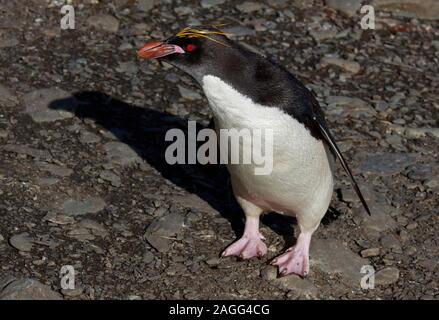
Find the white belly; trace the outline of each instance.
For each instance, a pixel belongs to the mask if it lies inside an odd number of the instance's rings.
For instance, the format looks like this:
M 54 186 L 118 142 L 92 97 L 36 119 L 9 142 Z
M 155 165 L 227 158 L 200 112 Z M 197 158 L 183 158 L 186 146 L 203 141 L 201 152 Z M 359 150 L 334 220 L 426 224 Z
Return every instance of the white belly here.
M 204 77 L 202 85 L 214 115 L 217 130 L 234 128 L 238 130 L 248 128 L 269 129 L 273 129 L 273 169 L 270 175 L 255 175 L 254 165 L 236 164 L 228 164 L 228 169 L 231 175 L 234 191 L 238 195 L 254 203 L 267 211 L 272 210 L 301 218 L 310 217 L 304 220 L 320 220 L 328 208 L 333 189 L 332 158 L 323 142 L 314 138 L 304 126 L 292 117 L 277 108 L 263 106 L 255 103 L 249 98 L 239 93 L 232 87 L 216 77 L 208 75 Z

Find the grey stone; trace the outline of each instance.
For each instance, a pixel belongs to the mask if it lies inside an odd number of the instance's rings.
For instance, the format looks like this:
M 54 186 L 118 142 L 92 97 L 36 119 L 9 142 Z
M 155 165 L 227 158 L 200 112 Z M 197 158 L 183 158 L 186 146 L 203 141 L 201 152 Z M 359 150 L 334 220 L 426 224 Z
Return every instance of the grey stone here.
M 19 44 L 19 41 L 17 37 L 7 28 L 3 29 L 0 29 L 0 49 L 3 48 L 13 47 Z
M 6 139 L 8 137 L 9 133 L 7 130 L 4 130 L 0 129 L 0 139 Z
M 61 241 L 55 241 L 55 240 L 51 238 L 49 234 L 44 234 L 42 235 L 38 235 L 36 239 L 33 240 L 34 245 L 35 244 L 42 245 L 49 247 L 51 249 L 53 249 L 57 247 L 61 244 Z M 37 261 L 44 262 L 44 260 L 35 260 Z
M 399 239 L 400 239 L 402 243 L 406 243 L 409 239 L 409 235 L 407 231 L 404 230 L 400 230 L 398 236 L 399 234 Z
M 141 163 L 143 161 L 136 152 L 126 144 L 119 142 L 109 142 L 104 145 L 107 155 L 108 160 L 112 163 L 124 166 Z
M 54 291 L 49 287 L 33 279 L 25 278 L 27 279 L 21 279 L 15 280 L 9 283 L 0 293 L 0 300 L 60 300 L 62 299 L 60 294 Z
M 145 252 L 143 256 L 143 259 L 142 259 L 145 264 L 149 264 L 153 262 L 155 259 L 155 258 L 154 254 L 150 251 L 149 250 Z
M 84 130 L 82 132 L 81 130 L 80 140 L 82 143 L 91 144 L 97 143 L 101 141 L 101 137 L 91 132 Z
M 105 201 L 101 198 L 95 197 L 88 197 L 81 200 L 72 199 L 68 199 L 63 203 L 62 208 L 64 214 L 71 216 L 83 215 L 89 213 L 96 213 L 104 209 L 106 205 Z
M 286 8 L 289 4 L 289 1 L 287 0 L 266 0 L 267 4 L 272 7 L 278 9 L 282 9 Z M 284 13 L 285 15 L 285 10 Z
M 253 36 L 256 34 L 255 30 L 242 26 L 238 25 L 236 26 L 234 26 L 222 28 L 223 31 L 230 34 L 230 38 L 235 39 L 233 38 L 249 36 Z
M 69 71 L 72 75 L 79 75 L 83 74 L 87 72 L 85 69 L 87 66 L 87 60 L 83 58 L 78 58 L 80 59 L 71 60 L 67 65 L 67 67 Z
M 130 33 L 133 35 L 144 35 L 148 33 L 151 29 L 151 25 L 146 23 L 142 23 L 137 23 L 133 24 L 130 30 Z M 161 37 L 156 37 L 159 38 Z
M 29 235 L 27 232 L 12 236 L 9 241 L 12 246 L 20 251 L 27 252 L 31 251 L 31 250 L 33 246 L 33 240 Z
M 316 297 L 318 293 L 317 289 L 312 282 L 307 279 L 303 279 L 295 274 L 291 274 L 274 280 L 274 282 L 285 289 L 292 290 L 296 292 L 301 296 L 310 297 Z
M 193 9 L 191 7 L 185 6 L 179 6 L 174 8 L 175 13 L 180 16 L 185 16 L 190 14 L 193 13 Z
M 356 14 L 359 9 L 360 8 L 363 1 L 364 0 L 326 0 L 326 5 L 335 9 L 345 14 L 350 17 L 351 17 Z
M 214 257 L 206 260 L 206 264 L 210 267 L 213 268 L 218 266 L 220 262 L 220 258 L 216 257 Z
M 50 212 L 42 219 L 44 220 L 55 224 L 62 225 L 73 224 L 75 221 L 73 217 L 65 215 L 59 214 L 54 213 L 56 212 Z
M 439 177 L 436 176 L 426 180 L 424 183 L 425 186 L 430 189 L 434 190 L 438 190 L 439 188 Z
M 406 226 L 407 231 L 408 230 L 413 230 L 417 228 L 418 227 L 418 223 L 417 222 L 413 222 L 409 224 Z
M 202 199 L 198 196 L 194 194 L 189 194 L 191 195 L 179 196 L 177 195 L 173 197 L 173 203 L 178 204 L 183 207 L 202 212 L 217 214 L 218 214 L 218 211 L 212 207 L 209 203 Z
M 186 25 L 189 26 L 196 26 L 194 27 L 202 25 L 202 22 L 198 19 L 193 16 L 189 16 L 186 21 Z
M 42 31 L 45 36 L 50 39 L 51 38 L 57 38 L 61 36 L 61 29 L 56 27 L 50 27 L 43 29 L 43 31 Z
M 177 213 L 171 213 L 167 215 L 156 219 L 148 226 L 148 227 L 145 233 L 145 238 L 154 248 L 160 252 L 166 252 L 170 250 L 172 244 L 172 240 L 175 235 L 179 233 L 184 225 L 184 218 L 181 214 Z
M 50 186 L 55 184 L 59 182 L 61 180 L 57 178 L 40 178 L 40 177 L 35 179 L 35 183 L 40 186 Z
M 344 283 L 351 286 L 359 286 L 361 277 L 362 277 L 361 270 L 362 266 L 369 264 L 369 261 L 360 257 L 359 255 L 354 253 L 343 244 L 336 240 L 330 239 L 320 239 L 314 238 L 311 243 L 310 254 L 311 258 L 310 263 L 323 272 L 329 274 L 339 274 Z
M 121 185 L 121 178 L 113 172 L 109 170 L 106 170 L 102 172 L 101 171 L 100 178 L 111 183 L 112 186 L 116 187 L 120 187 Z
M 180 275 L 186 272 L 187 268 L 181 263 L 173 263 L 165 271 L 167 275 L 172 276 Z
M 94 28 L 108 32 L 115 33 L 118 31 L 119 27 L 119 20 L 112 16 L 107 14 L 99 14 L 91 16 L 87 19 L 87 23 Z
M 124 73 L 131 76 L 137 73 L 138 69 L 137 65 L 135 63 L 131 61 L 126 61 L 128 62 L 119 62 L 118 66 L 115 69 L 117 72 Z
M 176 83 L 180 81 L 180 77 L 176 74 L 171 72 L 167 72 L 165 76 L 165 80 L 170 81 L 168 82 Z
M 424 137 L 427 135 L 430 135 L 436 138 L 439 138 L 439 128 L 404 128 L 404 132 L 407 137 L 410 138 L 414 138 L 416 139 Z
M 1 149 L 5 151 L 30 156 L 34 158 L 44 159 L 48 160 L 52 158 L 49 152 L 45 150 L 36 149 L 26 146 L 22 145 L 8 144 L 0 148 Z
M 128 42 L 125 42 L 121 44 L 118 48 L 118 50 L 122 51 L 131 50 L 134 48 L 132 44 Z
M 204 8 L 210 8 L 215 6 L 220 5 L 226 2 L 226 0 L 201 0 L 200 3 L 200 5 Z
M 354 211 L 354 215 L 359 219 L 361 219 L 360 223 L 361 229 L 366 238 L 372 239 L 376 239 L 377 237 L 381 236 L 384 231 L 392 230 L 396 228 L 397 224 L 395 220 L 392 218 L 391 213 L 396 210 L 396 209 L 386 204 L 373 203 L 369 203 L 369 205 L 372 215 L 370 216 L 365 213 L 363 207 L 355 208 Z
M 0 106 L 6 107 L 10 107 L 16 105 L 18 102 L 18 100 L 16 96 L 7 88 L 1 84 L 0 85 Z
M 344 70 L 354 74 L 358 73 L 360 71 L 361 67 L 359 63 L 354 61 L 345 60 L 337 57 L 331 56 L 326 56 L 322 58 L 321 63 L 323 64 L 327 64 L 334 65 Z
M 193 90 L 180 85 L 178 85 L 178 89 L 180 93 L 181 96 L 185 99 L 193 101 L 193 100 L 197 100 L 202 99 L 201 95 L 197 92 Z
M 369 248 L 361 251 L 360 253 L 363 258 L 373 257 L 374 256 L 378 256 L 380 253 L 380 248 Z
M 385 141 L 396 150 L 398 151 L 407 152 L 407 148 L 403 145 L 403 137 L 397 134 L 387 134 L 385 138 Z
M 439 128 L 435 128 L 421 127 L 417 128 L 411 127 L 406 127 L 398 126 L 394 125 L 392 129 L 403 134 L 408 138 L 413 139 L 418 139 L 426 136 L 429 135 L 436 138 L 439 138 Z
M 360 201 L 354 189 L 350 186 L 342 186 L 340 191 L 341 191 L 342 198 L 344 202 L 354 203 L 358 203 Z M 371 201 L 371 202 L 375 200 L 375 192 L 368 186 L 360 183 L 359 187 L 366 201 Z
M 237 10 L 238 10 L 243 13 L 249 13 L 260 10 L 263 6 L 260 2 L 255 2 L 247 1 L 243 3 L 236 5 Z
M 36 122 L 51 122 L 70 118 L 74 117 L 74 112 L 78 105 L 77 99 L 69 93 L 56 87 L 52 87 L 54 88 L 42 89 L 34 91 L 25 95 L 23 99 L 26 107 L 26 111 L 32 118 Z
M 337 35 L 338 31 L 337 28 L 331 25 L 324 25 L 324 26 L 316 28 L 314 28 L 309 31 L 311 36 L 318 42 L 320 42 L 333 38 Z
M 91 230 L 94 236 L 95 235 L 102 237 L 106 237 L 108 234 L 108 232 L 104 225 L 101 224 L 96 221 L 89 219 L 82 219 L 78 224 L 79 227 L 82 227 Z
M 360 107 L 363 107 L 369 105 L 365 101 L 355 97 L 339 96 L 328 96 L 326 99 L 327 104 L 330 106 L 348 105 L 352 105 Z
M 395 251 L 401 251 L 401 243 L 394 234 L 387 234 L 380 238 L 380 243 L 382 246 L 382 247 L 390 249 Z
M 83 293 L 84 289 L 82 286 L 75 285 L 75 288 L 73 289 L 63 289 L 61 290 L 61 294 L 65 297 L 77 297 L 81 295 Z
M 153 216 L 156 217 L 162 217 L 165 213 L 169 212 L 168 208 L 167 208 L 163 206 L 156 208 L 153 213 Z
M 76 239 L 83 242 L 87 241 L 91 241 L 95 239 L 95 236 L 90 233 L 92 232 L 88 229 L 83 227 L 78 227 L 80 226 L 76 227 L 75 227 L 67 233 L 68 236 Z
M 264 266 L 260 273 L 262 279 L 270 281 L 273 280 L 277 279 L 277 268 L 273 266 Z
M 433 272 L 439 264 L 439 261 L 436 259 L 420 259 L 417 264 L 424 268 L 428 270 L 429 271 Z
M 376 113 L 375 109 L 363 100 L 355 97 L 339 96 L 329 96 L 325 99 L 328 105 L 328 113 L 329 113 L 335 116 L 349 116 L 357 118 L 361 116 L 365 116 L 369 117 L 377 114 Z
M 387 267 L 376 272 L 375 275 L 375 284 L 378 285 L 387 286 L 385 285 L 390 285 L 398 281 L 400 273 L 398 269 L 394 267 Z
M 17 279 L 11 275 L 7 274 L 6 275 L 2 275 L 0 278 L 0 292 L 8 285 Z
M 73 172 L 73 170 L 62 166 L 52 164 L 45 162 L 37 162 L 36 165 L 39 169 L 40 170 L 46 171 L 50 173 L 55 176 L 62 177 L 66 177 L 70 176 Z
M 369 173 L 376 174 L 382 176 L 389 176 L 397 174 L 404 170 L 408 166 L 417 162 L 417 158 L 416 154 L 406 153 L 376 153 L 378 154 L 373 154 L 363 161 L 359 168 L 360 171 L 364 173 Z
M 148 12 L 149 11 L 156 5 L 157 1 L 158 0 L 138 0 L 137 3 L 137 9 L 144 12 Z
M 375 10 L 389 11 L 394 15 L 398 16 L 407 17 L 414 17 L 424 19 L 436 20 L 439 19 L 439 2 L 436 0 L 373 0 L 371 4 L 374 6 Z

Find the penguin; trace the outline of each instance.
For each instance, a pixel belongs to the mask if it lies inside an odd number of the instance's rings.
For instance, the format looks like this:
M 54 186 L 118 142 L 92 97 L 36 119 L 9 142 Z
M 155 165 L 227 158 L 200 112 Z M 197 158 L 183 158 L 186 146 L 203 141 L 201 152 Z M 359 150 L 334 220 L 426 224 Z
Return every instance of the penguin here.
M 222 251 L 222 256 L 235 256 L 245 259 L 261 257 L 267 253 L 267 247 L 259 230 L 260 215 L 269 212 L 276 212 L 296 218 L 300 232 L 294 245 L 272 260 L 271 264 L 277 267 L 281 276 L 293 273 L 303 277 L 309 273 L 309 254 L 311 238 L 329 207 L 333 192 L 334 182 L 334 163 L 337 158 L 349 177 L 354 188 L 366 211 L 370 216 L 370 210 L 345 159 L 339 149 L 328 127 L 324 114 L 315 97 L 295 76 L 282 66 L 260 54 L 250 51 L 229 38 L 227 34 L 216 27 L 206 26 L 185 28 L 164 41 L 155 41 L 147 43 L 136 52 L 140 59 L 156 59 L 167 62 L 191 76 L 201 87 L 208 101 L 212 112 L 216 130 L 229 129 L 255 128 L 272 130 L 273 134 L 272 150 L 273 166 L 271 173 L 266 175 L 256 175 L 249 165 L 227 164 L 230 175 L 233 193 L 245 215 L 245 226 L 243 236 Z

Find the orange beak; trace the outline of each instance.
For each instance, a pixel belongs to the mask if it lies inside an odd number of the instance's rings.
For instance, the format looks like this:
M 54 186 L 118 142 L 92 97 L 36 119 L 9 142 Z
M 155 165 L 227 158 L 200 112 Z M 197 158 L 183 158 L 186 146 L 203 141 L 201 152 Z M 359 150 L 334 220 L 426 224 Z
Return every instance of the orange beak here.
M 138 57 L 144 59 L 154 59 L 162 57 L 176 53 L 185 53 L 183 49 L 180 47 L 176 45 L 163 43 L 158 41 L 154 41 L 146 44 L 140 49 L 137 52 Z

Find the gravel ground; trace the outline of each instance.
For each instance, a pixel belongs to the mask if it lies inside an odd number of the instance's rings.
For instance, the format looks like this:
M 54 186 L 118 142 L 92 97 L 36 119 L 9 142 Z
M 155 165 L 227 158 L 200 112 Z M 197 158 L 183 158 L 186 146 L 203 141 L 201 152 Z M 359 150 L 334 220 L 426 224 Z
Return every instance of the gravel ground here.
M 438 299 L 439 171 L 439 10 L 434 1 L 406 0 L 409 5 L 401 6 L 402 0 L 376 2 L 376 30 L 361 30 L 357 1 L 288 1 L 246 2 L 218 0 L 186 1 L 98 0 L 72 1 L 76 11 L 76 30 L 60 30 L 62 0 L 41 1 L 0 0 L 0 277 L 0 298 L 129 299 L 310 299 Z M 325 110 L 329 124 L 357 178 L 373 212 L 372 218 L 367 217 L 341 168 L 337 164 L 337 182 L 330 211 L 315 234 L 311 250 L 311 272 L 305 280 L 291 275 L 276 280 L 276 271 L 266 263 L 294 240 L 294 221 L 275 214 L 264 216 L 262 232 L 267 239 L 268 255 L 260 260 L 218 259 L 218 254 L 243 231 L 242 213 L 232 198 L 226 169 L 218 166 L 166 165 L 164 135 L 169 128 L 186 128 L 188 119 L 197 120 L 200 128 L 209 124 L 210 118 L 206 100 L 190 78 L 170 66 L 137 61 L 136 51 L 146 40 L 166 38 L 187 24 L 229 23 L 223 28 L 248 47 L 266 54 L 286 66 L 315 92 Z M 65 265 L 72 265 L 76 272 L 75 290 L 61 289 L 60 270 Z M 374 290 L 360 288 L 361 268 L 369 264 L 376 270 Z

